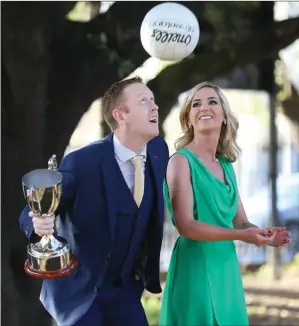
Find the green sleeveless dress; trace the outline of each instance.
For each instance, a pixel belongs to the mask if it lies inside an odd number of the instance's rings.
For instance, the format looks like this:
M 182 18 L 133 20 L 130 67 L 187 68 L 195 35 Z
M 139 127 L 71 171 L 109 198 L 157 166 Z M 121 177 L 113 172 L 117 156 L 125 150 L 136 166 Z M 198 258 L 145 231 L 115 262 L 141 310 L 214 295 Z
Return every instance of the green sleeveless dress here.
M 234 241 L 221 241 L 213 242 L 195 241 L 179 236 L 173 250 L 163 295 L 160 316 L 160 326 L 242 326 L 249 325 L 243 286 Z M 193 153 L 187 149 L 183 148 L 176 153 L 184 155 L 189 162 L 194 200 L 194 218 L 199 221 L 227 228 L 233 228 L 233 220 L 236 214 L 238 201 L 238 193 L 236 180 L 232 165 L 223 156 L 217 156 L 224 172 L 226 185 L 214 176 L 207 169 Z M 167 185 L 165 180 L 164 185 L 164 194 L 167 208 L 173 223 L 175 225 L 173 217 L 170 199 Z

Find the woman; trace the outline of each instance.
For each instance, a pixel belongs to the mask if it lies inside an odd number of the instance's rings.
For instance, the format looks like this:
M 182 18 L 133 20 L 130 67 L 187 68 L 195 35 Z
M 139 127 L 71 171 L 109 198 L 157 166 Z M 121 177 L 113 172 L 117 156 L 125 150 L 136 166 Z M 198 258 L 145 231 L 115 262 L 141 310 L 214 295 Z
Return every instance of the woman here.
M 180 118 L 183 136 L 177 140 L 176 146 L 177 152 L 171 158 L 168 165 L 164 187 L 166 204 L 173 222 L 180 235 L 174 247 L 163 296 L 160 318 L 160 326 L 209 326 L 213 325 L 240 326 L 249 325 L 240 270 L 233 240 L 240 240 L 260 246 L 264 245 L 279 246 L 288 245 L 290 234 L 282 228 L 261 229 L 249 222 L 238 194 L 236 178 L 232 165 L 240 155 L 240 149 L 236 142 L 238 123 L 224 95 L 216 85 L 205 82 L 194 87 L 190 92 L 181 111 Z

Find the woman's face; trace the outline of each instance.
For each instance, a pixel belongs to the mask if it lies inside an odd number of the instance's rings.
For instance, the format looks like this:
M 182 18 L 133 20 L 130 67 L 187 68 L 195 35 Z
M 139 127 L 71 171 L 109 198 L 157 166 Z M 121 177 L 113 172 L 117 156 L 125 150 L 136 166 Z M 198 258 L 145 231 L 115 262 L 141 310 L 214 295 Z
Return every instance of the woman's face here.
M 218 95 L 214 89 L 209 87 L 204 87 L 196 92 L 193 99 L 191 103 L 191 108 L 189 114 L 189 124 L 191 123 L 194 129 L 194 132 L 209 132 L 214 130 L 220 132 L 223 122 L 225 118 L 223 109 L 221 105 L 220 100 Z

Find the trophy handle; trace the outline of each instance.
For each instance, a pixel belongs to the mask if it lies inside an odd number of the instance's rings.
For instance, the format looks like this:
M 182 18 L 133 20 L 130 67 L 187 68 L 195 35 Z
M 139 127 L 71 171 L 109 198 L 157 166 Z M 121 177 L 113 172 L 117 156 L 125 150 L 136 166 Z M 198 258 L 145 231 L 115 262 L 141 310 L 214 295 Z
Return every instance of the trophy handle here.
M 51 158 L 48 161 L 48 169 L 51 170 L 57 170 L 57 161 L 56 156 L 54 153 Z

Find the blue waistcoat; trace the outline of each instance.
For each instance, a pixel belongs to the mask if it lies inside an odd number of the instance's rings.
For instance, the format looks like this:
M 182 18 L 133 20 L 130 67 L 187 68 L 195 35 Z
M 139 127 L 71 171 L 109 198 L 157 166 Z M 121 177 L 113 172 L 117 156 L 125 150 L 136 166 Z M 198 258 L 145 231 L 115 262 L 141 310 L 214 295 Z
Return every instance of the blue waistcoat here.
M 152 174 L 150 164 L 147 162 L 145 166 L 145 183 L 143 199 L 139 208 L 136 204 L 132 194 L 129 189 L 121 173 L 120 169 L 118 169 L 118 175 L 116 179 L 118 184 L 116 188 L 121 195 L 121 203 L 118 204 L 115 230 L 115 236 L 110 258 L 104 282 L 107 284 L 123 284 L 130 280 L 133 276 L 133 272 L 134 264 L 142 246 L 142 241 L 146 232 L 148 224 L 152 214 L 154 199 L 154 191 Z

